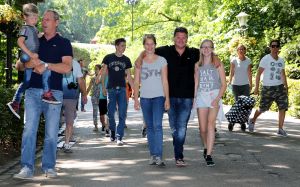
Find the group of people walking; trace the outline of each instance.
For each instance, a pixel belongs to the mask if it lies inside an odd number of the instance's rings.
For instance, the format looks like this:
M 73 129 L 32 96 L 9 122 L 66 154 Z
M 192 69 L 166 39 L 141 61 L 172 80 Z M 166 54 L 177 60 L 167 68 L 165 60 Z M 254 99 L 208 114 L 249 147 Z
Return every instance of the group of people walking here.
M 150 154 L 149 165 L 165 166 L 163 159 L 163 132 L 162 125 L 163 113 L 167 110 L 173 141 L 175 164 L 179 167 L 185 166 L 184 153 L 184 146 L 188 121 L 193 107 L 197 108 L 200 135 L 203 145 L 203 156 L 208 166 L 215 166 L 212 155 L 215 138 L 215 124 L 217 116 L 222 112 L 222 97 L 227 87 L 224 66 L 214 52 L 215 47 L 213 41 L 207 39 L 202 41 L 199 48 L 187 47 L 188 31 L 183 27 L 177 27 L 174 31 L 174 45 L 156 47 L 156 37 L 151 34 L 144 35 L 143 42 L 144 49 L 134 63 L 134 79 L 129 71 L 132 66 L 130 59 L 123 54 L 126 48 L 126 39 L 120 38 L 115 40 L 115 53 L 109 54 L 104 57 L 102 64 L 95 67 L 96 73 L 87 89 L 82 79 L 83 75 L 79 70 L 78 63 L 72 60 L 73 55 L 70 41 L 59 35 L 56 30 L 59 23 L 59 16 L 56 11 L 48 10 L 43 14 L 42 25 L 44 34 L 39 39 L 38 55 L 25 63 L 18 62 L 17 68 L 34 68 L 25 93 L 25 124 L 22 139 L 21 162 L 22 170 L 13 177 L 25 179 L 32 178 L 34 171 L 36 136 L 40 116 L 43 112 L 45 120 L 45 137 L 42 161 L 42 168 L 48 178 L 58 176 L 55 170 L 56 156 L 56 145 L 59 122 L 62 104 L 65 108 L 65 116 L 68 116 L 66 134 L 66 145 L 70 139 L 75 116 L 74 109 L 79 94 L 78 89 L 83 93 L 84 102 L 87 102 L 87 93 L 91 91 L 93 108 L 100 107 L 100 120 L 111 140 L 121 146 L 123 142 L 127 106 L 126 91 L 126 79 L 134 90 L 134 106 L 136 110 L 142 109 L 143 119 L 147 127 L 147 136 Z M 284 61 L 278 57 L 279 41 L 271 41 L 271 51 L 277 49 L 277 56 L 273 57 L 273 52 L 268 56 L 263 58 L 257 75 L 255 92 L 258 93 L 259 77 L 264 72 L 262 99 L 260 109 L 250 121 L 249 130 L 253 131 L 255 121 L 260 113 L 267 110 L 274 99 L 279 106 L 279 129 L 283 130 L 281 122 L 284 118 L 284 113 L 287 108 L 287 89 L 287 84 L 284 72 Z M 244 94 L 244 88 L 240 88 L 237 76 L 242 76 L 238 67 L 245 67 L 249 73 L 249 61 L 244 62 L 246 58 L 237 57 L 231 64 L 231 77 L 234 77 L 232 84 L 237 86 L 235 95 Z M 43 92 L 43 73 L 46 70 L 52 71 L 48 81 L 51 94 L 58 103 L 53 104 L 42 100 Z M 116 109 L 118 113 L 119 121 L 117 126 L 115 119 Z M 248 75 L 249 91 L 252 84 Z M 108 125 L 105 119 L 106 111 L 108 115 Z M 95 130 L 99 127 L 94 120 Z M 97 114 L 93 113 L 94 119 Z
M 278 129 L 277 134 L 286 137 L 287 135 L 286 131 L 283 129 L 285 114 L 288 109 L 288 85 L 286 76 L 285 71 L 285 64 L 283 58 L 279 57 L 280 44 L 280 40 L 271 40 L 269 44 L 270 53 L 264 56 L 260 61 L 255 80 L 255 85 L 253 94 L 258 95 L 260 86 L 261 75 L 263 74 L 262 81 L 262 86 L 261 90 L 260 97 L 259 109 L 256 110 L 253 117 L 248 120 L 248 129 L 250 133 L 254 132 L 255 123 L 258 117 L 264 112 L 269 110 L 273 102 L 275 101 L 278 107 Z M 230 68 L 229 85 L 232 85 L 232 89 L 236 102 L 239 96 L 243 95 L 245 96 L 249 96 L 252 89 L 252 76 L 251 67 L 252 69 L 251 61 L 246 55 L 246 47 L 240 43 L 237 48 L 237 56 L 231 59 Z M 243 123 L 241 126 L 242 130 L 246 130 L 246 126 Z

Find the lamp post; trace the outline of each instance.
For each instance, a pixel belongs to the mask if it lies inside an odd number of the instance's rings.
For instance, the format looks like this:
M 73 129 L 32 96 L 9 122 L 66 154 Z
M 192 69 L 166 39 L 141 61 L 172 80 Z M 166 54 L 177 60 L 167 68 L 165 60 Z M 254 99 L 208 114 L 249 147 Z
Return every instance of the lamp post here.
M 249 15 L 244 12 L 241 12 L 236 16 L 239 22 L 241 34 L 243 36 L 245 35 L 245 31 L 246 31 L 248 25 L 247 24 Z
M 134 26 L 133 15 L 133 8 L 135 4 L 136 4 L 138 0 L 125 0 L 126 3 L 130 5 L 131 5 L 131 15 L 132 21 L 131 19 L 132 25 L 131 29 L 132 33 L 131 40 L 133 43 L 133 30 Z

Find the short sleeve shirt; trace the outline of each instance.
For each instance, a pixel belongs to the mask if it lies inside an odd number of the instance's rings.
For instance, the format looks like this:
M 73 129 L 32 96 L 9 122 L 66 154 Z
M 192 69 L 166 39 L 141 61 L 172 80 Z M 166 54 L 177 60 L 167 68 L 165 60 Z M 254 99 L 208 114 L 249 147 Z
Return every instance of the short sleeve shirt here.
M 169 93 L 170 97 L 185 98 L 194 98 L 194 67 L 195 63 L 199 60 L 199 49 L 194 48 L 186 47 L 182 55 L 177 52 L 175 46 L 171 45 L 172 46 L 164 46 L 156 48 L 155 53 L 163 57 L 167 60 L 168 66 L 168 73 Z
M 71 44 L 69 40 L 62 37 L 58 34 L 57 33 L 54 37 L 48 40 L 43 36 L 44 37 L 39 38 L 40 45 L 38 54 L 40 59 L 45 62 L 53 63 L 54 64 L 58 63 L 62 63 L 62 57 L 67 56 L 73 56 L 72 48 Z M 63 74 L 58 73 L 54 71 L 51 71 L 51 75 L 49 78 L 49 85 L 50 89 L 54 90 L 58 90 L 62 91 L 62 82 Z M 29 84 L 29 87 L 36 88 L 43 88 L 42 79 L 42 75 L 32 72 L 31 77 Z
M 107 99 L 107 96 L 104 96 L 102 86 L 102 84 L 98 84 L 100 85 L 100 92 L 99 99 Z M 104 84 L 106 88 L 107 87 L 108 81 L 108 76 L 106 76 Z
M 285 65 L 284 61 L 283 59 L 279 57 L 278 60 L 276 60 L 269 54 L 268 54 L 261 59 L 259 66 L 260 67 L 264 69 L 263 74 L 262 85 L 265 86 L 275 86 L 283 84 L 282 76 L 281 73 L 283 69 L 284 71 Z
M 63 98 L 66 99 L 78 99 L 79 97 L 79 84 L 77 89 L 69 89 L 68 86 L 71 82 L 78 84 L 78 83 L 77 79 L 83 77 L 83 73 L 82 75 L 80 64 L 77 61 L 73 60 L 72 65 L 72 70 L 70 73 L 66 74 L 63 75 Z
M 19 32 L 19 37 L 25 37 L 25 44 L 26 46 L 31 52 L 36 53 L 37 53 L 39 48 L 39 44 L 38 31 L 36 27 L 28 25 L 23 25 Z
M 104 58 L 102 63 L 106 64 L 108 69 L 108 74 L 109 78 L 108 79 L 108 83 L 107 88 L 109 89 L 119 87 L 126 87 L 125 74 L 125 70 L 130 68 L 132 67 L 130 59 L 127 56 L 123 55 L 120 57 L 116 56 L 113 52 L 112 54 L 106 55 Z
M 164 96 L 162 80 L 161 73 L 162 75 L 162 68 L 166 66 L 168 64 L 167 63 L 166 59 L 160 56 L 159 55 L 157 59 L 155 62 L 151 63 L 144 62 L 142 63 L 141 72 L 141 77 L 140 75 L 141 81 L 141 89 L 140 93 L 142 98 L 153 98 L 157 97 Z
M 242 61 L 238 57 L 234 57 L 231 62 L 234 66 L 235 67 L 234 70 L 233 85 L 244 85 L 249 84 L 248 73 L 248 68 L 250 64 L 251 66 L 251 61 L 250 59 L 246 57 L 246 59 Z

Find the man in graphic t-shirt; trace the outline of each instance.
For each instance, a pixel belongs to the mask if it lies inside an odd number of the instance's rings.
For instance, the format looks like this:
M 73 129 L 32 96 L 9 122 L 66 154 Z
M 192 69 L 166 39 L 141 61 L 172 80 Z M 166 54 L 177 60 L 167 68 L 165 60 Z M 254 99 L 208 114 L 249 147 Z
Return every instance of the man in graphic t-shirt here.
M 104 73 L 101 79 L 102 86 L 103 90 L 103 95 L 108 95 L 108 113 L 109 127 L 111 132 L 110 137 L 111 141 L 115 141 L 117 137 L 117 145 L 122 146 L 123 144 L 122 139 L 124 135 L 124 130 L 126 114 L 127 105 L 126 92 L 126 86 L 125 73 L 130 84 L 133 88 L 133 80 L 130 73 L 130 68 L 132 67 L 131 62 L 129 58 L 123 54 L 126 48 L 126 41 L 123 37 L 115 40 L 115 44 L 116 52 L 105 56 L 102 63 L 103 65 L 103 71 L 108 73 L 107 75 Z M 114 116 L 116 110 L 116 106 L 118 107 L 119 119 L 119 123 L 116 129 L 116 124 Z M 105 86 L 105 78 L 108 75 L 108 83 L 106 88 Z
M 261 74 L 263 73 L 261 97 L 260 101 L 259 110 L 256 110 L 253 118 L 249 120 L 249 131 L 252 132 L 254 131 L 254 127 L 256 120 L 261 114 L 269 109 L 274 101 L 275 101 L 278 107 L 279 113 L 279 119 L 278 126 L 279 128 L 277 134 L 283 136 L 287 136 L 287 133 L 283 129 L 283 125 L 285 117 L 285 114 L 288 108 L 288 87 L 285 72 L 285 64 L 283 59 L 278 56 L 280 47 L 280 40 L 272 40 L 269 45 L 271 53 L 265 56 L 261 59 L 257 73 L 256 80 L 256 84 L 254 93 L 258 94 L 260 78 Z

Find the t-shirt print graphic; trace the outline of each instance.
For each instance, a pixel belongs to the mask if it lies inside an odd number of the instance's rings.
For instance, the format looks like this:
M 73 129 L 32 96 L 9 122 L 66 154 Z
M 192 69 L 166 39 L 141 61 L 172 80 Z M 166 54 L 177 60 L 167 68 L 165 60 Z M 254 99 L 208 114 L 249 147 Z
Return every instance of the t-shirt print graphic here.
M 281 62 L 275 63 L 277 62 L 271 62 L 270 65 L 271 65 L 270 69 L 271 71 L 270 76 L 270 80 L 275 80 L 273 79 L 280 80 L 281 80 L 281 71 L 283 64 Z
M 204 69 L 206 70 L 201 70 L 200 73 L 200 82 L 199 86 L 201 90 L 208 92 L 208 91 L 212 90 L 212 89 L 214 86 L 215 78 L 214 80 L 213 74 L 213 70 L 209 69 Z
M 109 63 L 109 69 L 112 69 L 116 72 L 123 70 L 125 70 L 126 66 L 127 65 L 123 62 L 118 61 L 114 61 L 114 62 Z
M 141 72 L 141 78 L 142 80 L 146 80 L 151 77 L 161 77 L 161 69 L 151 69 L 146 67 L 142 67 Z

